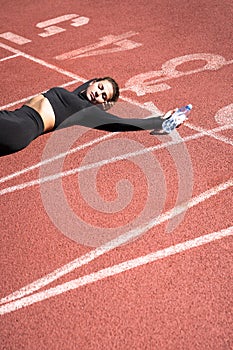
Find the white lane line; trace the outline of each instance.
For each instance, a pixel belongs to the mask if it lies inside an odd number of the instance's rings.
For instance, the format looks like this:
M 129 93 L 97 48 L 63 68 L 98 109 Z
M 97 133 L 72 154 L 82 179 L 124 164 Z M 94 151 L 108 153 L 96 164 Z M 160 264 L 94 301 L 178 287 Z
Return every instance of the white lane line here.
M 233 178 L 227 181 L 216 186 L 206 191 L 186 202 L 181 204 L 174 208 L 156 217 L 150 221 L 145 225 L 129 231 L 93 250 L 57 269 L 45 276 L 37 280 L 5 297 L 1 299 L 0 304 L 2 304 L 21 298 L 34 292 L 72 271 L 81 266 L 85 265 L 94 260 L 98 257 L 118 247 L 123 244 L 127 243 L 129 240 L 134 239 L 143 234 L 149 230 L 159 225 L 168 220 L 169 220 L 191 208 L 217 195 L 223 191 L 233 186 Z
M 117 131 L 115 134 L 111 133 L 95 139 L 89 142 L 65 152 L 53 157 L 35 164 L 29 167 L 23 169 L 19 171 L 8 175 L 4 177 L 0 178 L 0 183 L 3 183 L 21 175 L 36 169 L 41 166 L 45 165 L 57 160 L 65 157 L 78 151 L 102 141 L 109 138 L 113 137 L 113 136 L 118 134 Z M 214 133 L 226 130 L 227 130 L 232 127 L 228 125 L 223 125 L 211 130 L 204 131 L 199 134 L 197 134 L 193 135 L 194 138 L 198 138 L 206 135 L 210 137 L 210 133 Z M 163 147 L 167 147 L 171 144 L 165 143 Z M 71 82 L 66 84 L 72 84 L 77 82 L 75 81 Z M 183 141 L 187 141 L 185 137 Z M 26 100 L 30 99 L 29 98 L 29 97 L 25 99 Z
M 1 62 L 15 58 L 21 55 L 19 54 L 13 54 L 15 55 L 8 56 L 1 59 L 0 58 L 0 62 Z
M 37 169 L 37 168 L 45 165 L 62 158 L 66 157 L 66 156 L 74 153 L 84 149 L 102 141 L 111 137 L 112 137 L 112 134 L 108 134 L 101 137 L 95 139 L 89 142 L 85 143 L 80 146 L 78 146 L 66 152 L 62 153 L 59 154 L 53 157 L 40 162 L 31 166 L 27 168 L 25 168 L 17 172 L 10 174 L 7 176 L 0 178 L 0 183 L 3 183 L 13 178 L 21 175 L 33 170 Z
M 21 104 L 42 93 L 48 91 L 46 90 L 42 91 L 41 91 L 33 95 L 31 95 L 25 98 L 9 103 L 0 107 L 0 111 L 1 110 L 5 109 L 10 108 L 16 105 Z M 59 86 L 62 87 L 66 87 L 77 83 L 81 81 L 78 80 L 72 80 L 72 81 L 65 83 Z
M 46 182 L 50 182 L 58 179 L 64 177 L 70 176 L 81 172 L 86 171 L 122 160 L 126 159 L 151 152 L 161 149 L 169 147 L 184 142 L 186 142 L 200 138 L 206 135 L 206 133 L 203 134 L 200 133 L 192 135 L 177 140 L 169 141 L 166 143 L 153 146 L 134 152 L 123 154 L 119 156 L 108 159 L 104 159 L 98 162 L 75 168 L 62 172 L 58 173 L 42 178 L 40 178 L 5 188 L 0 191 L 0 196 L 4 195 L 27 188 L 39 185 Z M 0 183 L 10 179 L 14 177 L 19 173 L 21 174 L 27 172 L 29 168 L 31 170 L 32 166 L 19 172 L 0 179 Z M 54 158 L 50 158 L 52 159 L 46 160 L 43 163 L 44 164 L 48 163 L 54 160 Z M 218 129 L 226 129 L 226 125 L 221 127 L 218 127 Z M 99 139 L 95 139 L 92 143 L 99 142 Z M 86 144 L 82 145 L 79 149 L 86 147 Z M 105 139 L 109 135 L 110 138 L 112 134 L 106 134 Z M 61 158 L 61 155 L 59 155 L 55 158 L 57 159 Z M 33 168 L 34 169 L 37 167 L 37 163 Z M 62 156 L 67 155 L 65 152 Z M 76 152 L 77 148 L 73 150 Z M 73 152 L 71 150 L 69 153 Z M 38 164 L 42 164 L 42 162 Z
M 206 135 L 214 138 L 218 140 L 219 141 L 223 142 L 232 146 L 233 146 L 233 140 L 230 139 L 226 137 L 221 135 L 217 135 L 214 131 L 215 130 L 207 130 L 203 128 L 198 126 L 198 127 L 194 125 L 187 122 L 185 124 L 191 129 L 197 131 Z M 229 129 L 233 127 L 233 125 L 229 125 L 231 124 L 228 125 Z
M 230 139 L 221 135 L 217 135 L 216 132 L 221 131 L 223 130 L 218 130 L 218 128 L 210 130 L 208 130 L 198 126 L 196 126 L 188 122 L 185 122 L 183 126 L 186 126 L 191 129 L 199 132 L 203 135 L 204 135 L 215 138 L 217 140 L 223 142 L 227 144 L 233 145 L 233 141 Z M 143 109 L 147 110 L 153 113 L 155 110 L 155 106 L 156 108 L 156 113 L 163 114 L 163 113 L 159 111 L 156 106 L 150 105 L 150 103 L 147 103 L 143 104 L 139 102 L 135 101 L 130 98 L 125 97 L 121 96 L 121 99 L 127 102 L 142 108 Z M 233 126 L 232 124 L 225 125 L 227 129 L 228 128 L 232 128 Z
M 31 305 L 59 295 L 69 291 L 74 290 L 82 286 L 96 282 L 105 278 L 114 276 L 123 272 L 128 271 L 147 264 L 190 250 L 221 239 L 233 235 L 233 226 L 219 231 L 208 234 L 183 242 L 149 254 L 130 260 L 121 263 L 78 278 L 49 289 L 39 292 L 16 301 L 13 301 L 0 307 L 0 314 L 3 315 Z
M 43 60 L 38 58 L 36 58 L 19 50 L 18 50 L 0 42 L 0 47 L 16 54 L 20 54 L 23 57 L 52 70 L 76 80 L 83 82 L 87 81 L 86 80 L 79 76 L 73 73 L 58 67 Z

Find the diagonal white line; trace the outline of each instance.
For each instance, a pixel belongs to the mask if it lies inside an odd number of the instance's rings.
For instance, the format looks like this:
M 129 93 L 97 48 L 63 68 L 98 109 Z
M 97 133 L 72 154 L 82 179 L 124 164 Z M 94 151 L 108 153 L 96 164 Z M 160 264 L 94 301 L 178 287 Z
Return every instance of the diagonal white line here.
M 213 129 L 208 130 L 198 126 L 196 126 L 188 122 L 185 122 L 184 126 L 185 126 L 191 129 L 200 132 L 204 137 L 204 135 L 215 138 L 217 140 L 233 146 L 233 142 L 232 140 L 221 135 L 217 135 L 216 133 L 225 129 L 219 129 L 219 127 Z M 152 112 L 152 113 L 156 110 L 157 113 L 161 115 L 162 113 L 157 107 L 152 105 L 149 103 L 142 104 L 142 103 L 135 101 L 130 98 L 125 97 L 121 96 L 121 99 L 127 102 L 144 109 Z M 226 127 L 226 129 L 229 129 L 233 127 L 233 125 L 231 124 L 226 124 L 221 127 Z
M 0 42 L 0 47 L 9 51 L 13 53 L 21 55 L 23 57 L 32 61 L 55 71 L 71 78 L 76 80 L 84 82 L 86 80 L 76 74 L 73 73 L 58 67 L 43 60 L 32 56 L 21 51 L 17 49 L 11 47 L 7 45 Z
M 0 307 L 0 314 L 3 315 L 17 310 L 21 308 L 29 306 L 33 304 L 78 288 L 98 281 L 108 277 L 114 276 L 123 272 L 128 271 L 143 265 L 147 264 L 187 251 L 221 239 L 233 235 L 233 226 L 218 232 L 215 232 L 192 239 L 149 254 L 109 267 L 79 278 L 70 281 L 44 291 L 38 292 L 30 296 L 11 302 Z
M 102 141 L 112 136 L 112 134 L 108 134 L 101 137 L 95 139 L 91 141 L 76 147 L 66 152 L 62 153 L 59 154 L 53 157 L 37 163 L 29 167 L 23 169 L 19 171 L 8 175 L 4 177 L 0 178 L 0 183 L 3 183 L 14 178 L 31 171 L 48 164 L 52 162 L 65 157 L 78 151 L 82 150 L 86 148 Z
M 108 159 L 104 159 L 98 162 L 89 164 L 88 165 L 76 168 L 73 168 L 64 172 L 54 174 L 46 177 L 33 180 L 13 186 L 5 188 L 0 191 L 0 196 L 30 187 L 34 186 L 39 185 L 46 182 L 53 181 L 60 178 L 76 174 L 85 171 L 108 164 L 113 163 L 120 160 L 127 159 L 133 157 L 150 152 L 176 145 L 183 142 L 187 142 L 196 139 L 200 138 L 206 135 L 206 132 L 202 133 L 195 134 L 182 138 L 184 139 L 173 140 L 166 143 L 157 145 L 134 152 L 123 154 L 119 156 Z M 0 183 L 10 179 L 18 175 L 26 172 L 32 169 L 31 167 L 16 173 L 8 176 L 4 178 L 0 179 Z M 67 155 L 67 153 L 63 153 L 54 158 L 50 159 L 33 166 L 34 169 L 38 167 L 38 164 L 43 165 Z M 69 154 L 77 151 L 77 150 L 85 148 L 90 143 L 80 146 L 76 149 L 69 151 Z M 107 134 L 101 139 L 96 139 L 91 143 L 93 144 L 111 136 L 113 134 Z M 220 128 L 223 130 L 228 127 L 224 126 Z
M 1 59 L 0 58 L 0 62 L 1 62 L 15 58 L 20 56 L 20 54 L 13 54 L 15 55 L 8 56 Z
M 232 146 L 233 146 L 233 140 L 231 140 L 228 138 L 221 135 L 216 134 L 214 129 L 210 130 L 207 130 L 203 128 L 198 126 L 194 126 L 193 124 L 187 122 L 186 125 L 187 126 L 191 129 L 199 132 L 208 136 L 212 137 L 216 139 Z M 233 127 L 233 125 L 231 124 L 225 126 L 229 128 L 229 129 Z
M 233 178 L 227 181 L 216 186 L 208 190 L 193 198 L 187 202 L 183 203 L 172 209 L 163 214 L 162 214 L 150 221 L 145 225 L 129 231 L 112 240 L 101 246 L 74 260 L 58 269 L 24 287 L 1 299 L 0 304 L 8 302 L 21 298 L 34 292 L 81 266 L 82 266 L 92 261 L 98 257 L 110 251 L 119 246 L 128 242 L 129 240 L 134 239 L 151 229 L 176 216 L 195 206 L 204 201 L 233 186 Z

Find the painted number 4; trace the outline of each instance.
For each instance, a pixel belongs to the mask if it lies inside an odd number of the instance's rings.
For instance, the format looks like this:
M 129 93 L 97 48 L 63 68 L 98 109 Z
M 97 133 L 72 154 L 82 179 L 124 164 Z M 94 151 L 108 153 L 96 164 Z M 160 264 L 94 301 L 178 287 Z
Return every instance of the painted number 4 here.
M 139 33 L 135 32 L 131 31 L 123 34 L 117 35 L 110 35 L 100 38 L 100 42 L 93 44 L 59 55 L 55 57 L 58 60 L 77 59 L 75 58 L 87 57 L 106 54 L 113 53 L 121 51 L 130 50 L 142 46 L 142 44 L 129 40 L 129 38 Z M 107 48 L 106 46 L 111 46 Z

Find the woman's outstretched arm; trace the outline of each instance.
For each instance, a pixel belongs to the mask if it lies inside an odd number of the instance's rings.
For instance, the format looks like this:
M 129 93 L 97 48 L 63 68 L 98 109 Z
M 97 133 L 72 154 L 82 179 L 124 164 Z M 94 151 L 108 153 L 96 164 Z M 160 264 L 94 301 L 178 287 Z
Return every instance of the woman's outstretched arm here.
M 119 117 L 102 110 L 99 107 L 93 106 L 85 109 L 76 113 L 69 118 L 63 124 L 62 122 L 61 128 L 73 125 L 79 125 L 95 129 L 108 131 L 111 132 L 124 132 L 128 131 L 149 130 L 154 130 L 152 129 L 161 130 L 162 128 L 162 124 L 164 120 L 160 117 L 140 118 L 125 118 Z

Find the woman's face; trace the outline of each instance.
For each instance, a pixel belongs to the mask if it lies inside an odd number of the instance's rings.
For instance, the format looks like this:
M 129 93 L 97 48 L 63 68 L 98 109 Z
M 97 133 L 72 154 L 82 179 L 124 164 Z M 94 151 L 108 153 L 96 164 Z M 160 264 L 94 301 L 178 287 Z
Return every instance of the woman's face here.
M 108 101 L 111 100 L 111 99 L 113 95 L 113 87 L 111 83 L 107 80 L 103 80 L 99 81 L 95 81 L 90 84 L 87 89 L 86 94 L 89 101 L 94 104 L 103 104 L 103 103 Z

